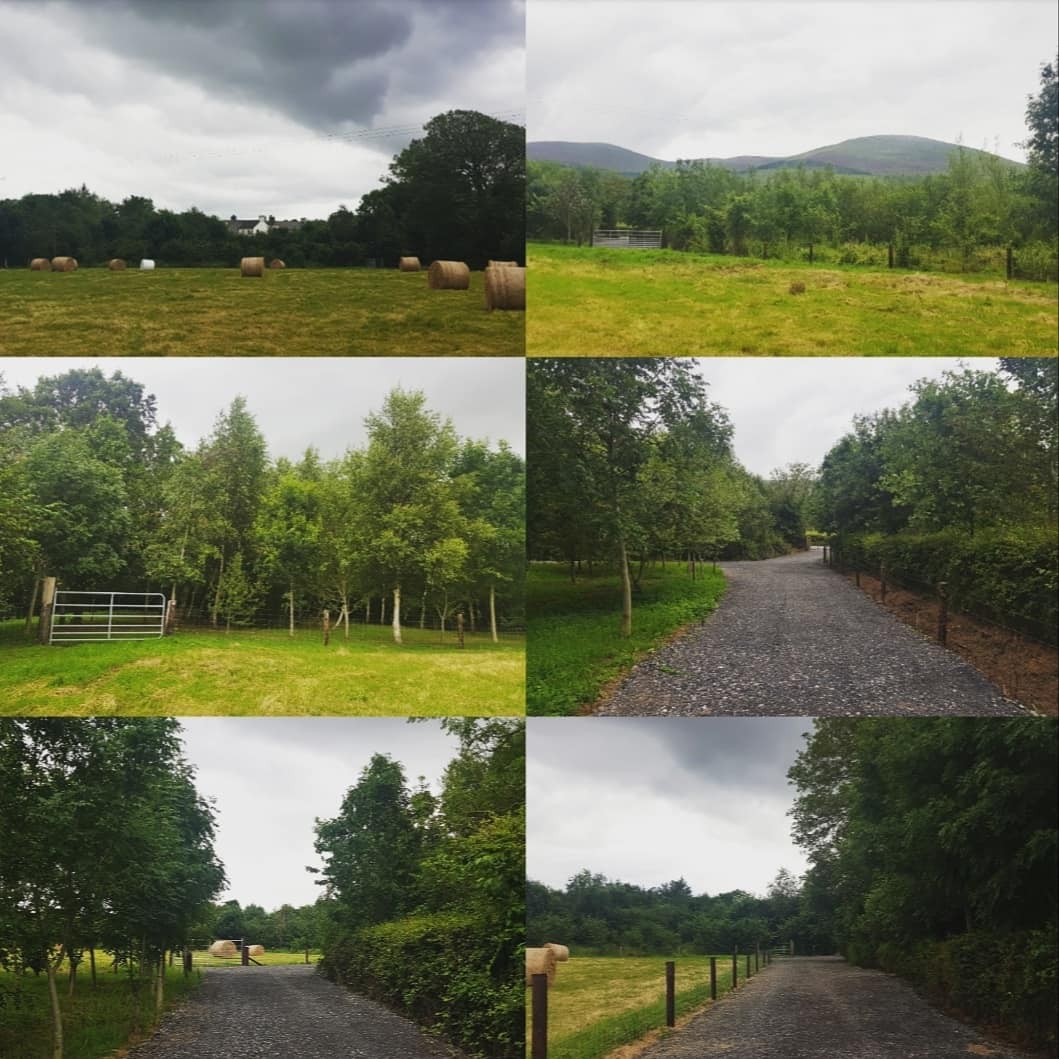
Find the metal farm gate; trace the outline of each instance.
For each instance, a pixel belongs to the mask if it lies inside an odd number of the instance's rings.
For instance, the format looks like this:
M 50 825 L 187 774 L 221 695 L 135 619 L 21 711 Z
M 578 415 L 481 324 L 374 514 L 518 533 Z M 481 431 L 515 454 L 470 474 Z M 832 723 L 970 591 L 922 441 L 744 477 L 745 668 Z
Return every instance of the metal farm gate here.
M 593 232 L 591 243 L 592 247 L 615 248 L 652 249 L 660 249 L 662 244 L 662 231 L 624 229 L 608 230 L 598 229 Z
M 51 621 L 49 644 L 93 641 L 138 640 L 163 637 L 165 631 L 166 597 L 161 593 L 147 593 L 61 590 L 55 592 Z

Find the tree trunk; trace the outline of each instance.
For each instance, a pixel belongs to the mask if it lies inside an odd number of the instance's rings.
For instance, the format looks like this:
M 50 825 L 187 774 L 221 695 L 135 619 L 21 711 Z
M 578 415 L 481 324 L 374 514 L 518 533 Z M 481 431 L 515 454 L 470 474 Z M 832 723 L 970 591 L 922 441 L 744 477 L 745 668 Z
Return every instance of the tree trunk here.
M 289 635 L 292 639 L 294 636 L 294 586 L 293 581 L 290 583 L 289 598 Z
M 69 960 L 70 967 L 69 971 L 67 997 L 73 997 L 75 990 L 76 974 L 79 961 L 72 959 Z
M 90 979 L 93 989 L 95 988 L 97 983 L 96 974 L 96 969 L 95 952 L 94 947 L 90 947 L 89 952 L 90 974 Z
M 224 554 L 222 550 L 220 557 L 220 567 L 216 584 L 216 590 L 214 596 L 211 618 L 211 624 L 213 628 L 217 628 L 224 569 Z
M 498 641 L 495 601 L 495 585 L 491 582 L 489 588 L 490 629 L 492 642 L 497 643 Z
M 49 954 L 45 962 L 52 1018 L 53 1034 L 53 1044 L 52 1055 L 53 1059 L 63 1059 L 64 1050 L 63 1045 L 63 1035 L 62 1016 L 56 984 L 56 968 Z
M 370 623 L 370 619 L 371 597 L 369 596 L 365 601 L 365 623 L 366 625 Z
M 425 629 L 426 606 L 427 596 L 427 591 L 425 587 L 422 594 L 421 602 L 420 621 L 419 626 L 421 630 Z
M 40 577 L 36 576 L 34 581 L 31 599 L 25 625 L 26 636 L 30 634 L 32 627 L 32 622 L 35 612 L 38 593 L 40 582 Z
M 348 641 L 350 635 L 349 624 L 349 612 L 348 599 L 343 597 L 342 611 L 341 612 L 340 621 L 344 622 L 344 639 Z
M 402 643 L 400 616 L 401 589 L 399 584 L 393 588 L 393 608 L 392 625 L 394 642 L 398 644 Z
M 624 533 L 620 533 L 619 538 L 619 551 L 622 581 L 622 615 L 621 634 L 623 638 L 631 637 L 632 625 L 632 588 Z
M 164 950 L 159 960 L 157 985 L 155 1003 L 156 1014 L 160 1016 L 164 1006 L 164 993 L 166 969 Z
M 379 625 L 386 625 L 386 596 L 384 592 L 381 598 L 380 603 L 380 616 Z

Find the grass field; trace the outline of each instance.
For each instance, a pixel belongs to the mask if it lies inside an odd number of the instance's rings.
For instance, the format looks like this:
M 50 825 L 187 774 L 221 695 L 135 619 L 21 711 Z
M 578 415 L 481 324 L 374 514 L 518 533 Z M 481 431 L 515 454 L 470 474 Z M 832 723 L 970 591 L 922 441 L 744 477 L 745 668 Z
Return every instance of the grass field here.
M 163 640 L 42 647 L 24 638 L 21 622 L 0 623 L 0 714 L 245 715 L 327 714 L 332 715 L 522 715 L 524 700 L 524 640 L 510 635 L 494 646 L 485 635 L 467 635 L 467 647 L 459 649 L 451 632 L 444 641 L 437 632 L 404 629 L 405 645 L 392 644 L 388 626 L 353 626 L 348 642 L 339 633 L 325 649 L 318 633 L 300 630 L 292 640 L 284 631 L 181 632 Z
M 548 1059 L 596 1059 L 665 1025 L 665 957 L 574 957 L 559 965 L 555 982 L 548 992 Z M 675 958 L 677 1017 L 710 1001 L 709 956 L 680 956 Z M 731 990 L 731 956 L 717 957 L 718 996 Z M 527 989 L 527 1046 L 530 1040 L 531 996 Z
M 524 312 L 485 310 L 482 272 L 472 272 L 468 291 L 429 291 L 426 274 L 370 269 L 292 269 L 272 271 L 262 278 L 243 278 L 237 269 L 161 269 L 151 272 L 94 268 L 63 274 L 0 269 L 0 354 L 65 355 L 353 355 L 440 355 L 522 356 L 524 352 Z
M 153 1019 L 154 1006 L 151 991 L 144 983 L 135 996 L 125 975 L 109 971 L 109 958 L 97 953 L 97 985 L 92 988 L 87 961 L 79 969 L 74 997 L 67 997 L 65 970 L 57 983 L 63 1017 L 65 1059 L 102 1059 L 129 1042 L 137 1025 L 144 1029 Z M 0 1055 L 5 1059 L 51 1059 L 51 1016 L 45 974 L 19 976 L 0 970 Z M 177 1003 L 199 984 L 200 973 L 185 978 L 180 966 L 167 969 L 166 994 L 167 1007 Z
M 684 625 L 701 620 L 713 611 L 724 592 L 725 582 L 722 573 L 702 566 L 695 581 L 688 577 L 684 564 L 675 562 L 663 569 L 659 564 L 645 569 L 640 590 L 633 597 L 633 635 L 624 641 L 620 636 L 621 604 L 620 576 L 614 571 L 598 569 L 594 576 L 583 574 L 572 584 L 564 564 L 533 563 L 527 575 L 528 639 L 526 666 L 526 708 L 529 715 L 560 715 L 576 713 L 596 702 L 605 684 L 619 676 Z
M 526 339 L 528 356 L 742 355 L 917 355 L 1054 355 L 1059 349 L 1059 290 L 1055 284 L 1002 280 L 992 277 L 878 270 L 855 266 L 811 265 L 663 251 L 609 250 L 536 244 L 530 246 L 531 275 Z M 793 296 L 788 290 L 793 281 L 804 283 L 807 291 Z

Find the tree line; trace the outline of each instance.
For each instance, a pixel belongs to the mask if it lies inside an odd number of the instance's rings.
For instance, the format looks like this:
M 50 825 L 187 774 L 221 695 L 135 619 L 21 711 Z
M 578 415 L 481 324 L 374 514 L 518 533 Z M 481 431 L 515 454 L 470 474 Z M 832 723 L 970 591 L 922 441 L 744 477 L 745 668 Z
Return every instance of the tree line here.
M 996 266 L 998 248 L 1017 246 L 1018 274 L 1031 279 L 1059 279 L 1059 179 L 1057 175 L 1057 63 L 1042 67 L 1040 94 L 1027 100 L 1028 163 L 1024 168 L 992 154 L 958 148 L 950 155 L 947 172 L 916 177 L 875 177 L 840 175 L 829 169 L 800 168 L 742 174 L 704 161 L 678 161 L 675 168 L 653 167 L 633 178 L 588 167 L 572 168 L 549 162 L 530 162 L 527 191 L 527 234 L 532 238 L 588 242 L 595 226 L 661 229 L 668 247 L 696 252 L 918 268 L 957 268 L 966 272 Z
M 822 926 L 848 960 L 903 975 L 944 1004 L 976 1019 L 1013 1030 L 1033 1045 L 1054 1049 L 1056 1040 L 1057 908 L 1057 732 L 1054 720 L 1039 718 L 976 720 L 971 718 L 867 719 L 816 719 L 813 731 L 788 774 L 798 793 L 792 813 L 794 837 L 811 858 L 801 898 L 806 915 Z
M 801 881 L 786 869 L 780 869 L 762 897 L 739 889 L 715 895 L 695 894 L 683 878 L 650 888 L 607 878 L 585 869 L 572 876 L 562 890 L 532 880 L 527 883 L 527 943 L 536 946 L 552 940 L 568 945 L 583 955 L 656 955 L 745 953 L 781 947 L 802 954 L 833 952 L 833 941 L 826 927 L 811 919 L 801 902 Z
M 441 794 L 434 796 L 422 780 L 410 788 L 400 763 L 376 753 L 344 798 L 336 817 L 316 822 L 316 848 L 325 862 L 318 879 L 323 888 L 325 911 L 322 971 L 331 978 L 396 1007 L 437 1030 L 468 1053 L 498 1059 L 521 1057 L 524 1050 L 522 949 L 525 941 L 525 728 L 522 722 L 455 717 L 439 723 L 459 740 L 459 750 L 444 772 Z
M 633 594 L 649 558 L 686 558 L 692 564 L 703 558 L 764 558 L 806 546 L 806 507 L 814 478 L 811 469 L 799 463 L 777 470 L 768 480 L 747 471 L 737 462 L 731 449 L 732 427 L 725 410 L 708 399 L 707 386 L 692 365 L 680 358 L 536 359 L 527 364 L 527 395 L 530 559 L 566 562 L 574 578 L 579 562 L 616 562 L 623 578 L 623 632 L 631 630 Z
M 98 954 L 105 951 L 125 973 L 132 994 L 154 996 L 158 1012 L 164 1002 L 165 954 L 184 945 L 201 914 L 225 883 L 224 871 L 214 852 L 215 812 L 195 788 L 193 771 L 181 753 L 178 722 L 170 718 L 132 719 L 100 718 L 61 720 L 0 719 L 0 966 L 18 975 L 44 973 L 48 979 L 55 1058 L 63 1056 L 63 1004 L 56 979 L 64 964 L 67 970 L 65 996 L 74 997 L 79 969 L 87 961 L 91 984 L 95 986 Z
M 326 220 L 310 219 L 294 230 L 278 229 L 262 235 L 234 234 L 225 221 L 193 207 L 180 212 L 157 208 L 149 197 L 130 195 L 118 203 L 109 202 L 83 186 L 53 194 L 28 194 L 19 199 L 0 200 L 0 263 L 11 268 L 24 267 L 34 257 L 74 256 L 83 265 L 98 265 L 114 257 L 135 261 L 150 257 L 165 266 L 230 267 L 247 254 L 280 259 L 293 267 L 396 266 L 399 255 L 418 255 L 425 263 L 436 258 L 462 260 L 479 269 L 491 258 L 524 260 L 525 139 L 522 127 L 472 111 L 455 110 L 436 116 L 424 125 L 424 133 L 395 156 L 381 187 L 365 194 L 354 211 L 341 204 Z
M 488 630 L 495 640 L 504 624 L 521 623 L 524 520 L 524 466 L 508 447 L 458 437 L 453 425 L 428 409 L 423 394 L 395 389 L 366 421 L 367 445 L 326 462 L 311 448 L 298 460 L 270 460 L 264 436 L 241 396 L 220 414 L 210 435 L 192 449 L 184 449 L 169 424 L 157 425 L 155 397 L 123 373 L 76 369 L 0 395 L 0 614 L 33 613 L 40 577 L 56 576 L 62 589 L 160 591 L 178 601 L 181 620 L 223 628 L 260 623 L 283 611 L 292 636 L 296 621 L 331 609 L 347 638 L 353 618 L 390 624 L 397 643 L 409 621 L 445 625 L 460 611 L 471 629 Z

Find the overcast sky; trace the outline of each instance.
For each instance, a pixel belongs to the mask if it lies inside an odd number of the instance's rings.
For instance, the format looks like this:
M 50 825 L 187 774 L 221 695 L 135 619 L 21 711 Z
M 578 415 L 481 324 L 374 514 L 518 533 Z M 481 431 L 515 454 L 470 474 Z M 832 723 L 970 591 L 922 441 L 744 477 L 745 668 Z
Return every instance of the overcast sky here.
M 922 377 L 935 378 L 964 366 L 980 370 L 994 370 L 998 362 L 991 358 L 805 358 L 723 358 L 698 358 L 700 373 L 709 384 L 708 397 L 727 411 L 734 425 L 734 447 L 737 458 L 748 470 L 764 476 L 791 462 L 803 462 L 816 467 L 833 444 L 852 429 L 853 416 L 894 408 L 912 399 L 907 387 Z
M 0 198 L 57 191 L 82 185 L 115 202 L 135 193 L 178 212 L 193 206 L 222 217 L 324 218 L 342 203 L 353 209 L 363 194 L 378 186 L 393 154 L 419 133 L 422 123 L 451 108 L 473 109 L 522 123 L 525 97 L 524 4 L 519 0 L 0 0 Z
M 703 718 L 533 719 L 527 723 L 527 877 L 560 889 L 581 869 L 650 888 L 683 877 L 695 893 L 715 894 L 740 889 L 762 895 L 781 866 L 801 875 L 808 863 L 790 839 L 787 812 L 794 798 L 785 775 L 812 724 L 808 718 Z
M 1052 0 L 965 2 L 961 0 L 813 2 L 799 0 L 723 2 L 616 0 L 532 0 L 527 9 L 528 139 L 608 142 L 664 159 L 735 156 L 745 154 L 786 156 L 863 135 L 909 134 L 992 149 L 1021 161 L 1026 97 L 1039 91 L 1039 66 L 1055 58 L 1057 11 Z
M 429 409 L 451 419 L 461 437 L 507 441 L 518 454 L 524 453 L 524 364 L 510 358 L 88 358 L 18 358 L 0 358 L 0 373 L 9 391 L 20 385 L 31 388 L 41 375 L 54 376 L 75 368 L 99 367 L 108 376 L 118 369 L 156 395 L 159 424 L 170 421 L 180 441 L 189 449 L 210 432 L 217 416 L 237 395 L 244 395 L 267 441 L 271 457 L 298 458 L 310 444 L 326 459 L 342 455 L 347 448 L 359 448 L 365 440 L 364 416 L 380 409 L 386 394 L 395 386 L 425 392 Z
M 229 887 L 220 899 L 263 905 L 269 912 L 287 902 L 296 906 L 314 902 L 321 891 L 305 868 L 322 864 L 314 849 L 314 820 L 336 817 L 346 792 L 354 784 L 374 753 L 383 753 L 402 763 L 407 781 L 413 786 L 421 774 L 436 793 L 446 764 L 456 755 L 457 743 L 434 721 L 412 724 L 397 718 L 214 718 L 182 718 L 186 757 L 196 768 L 196 786 L 203 796 L 214 799 L 218 817 L 216 849 L 228 875 Z

